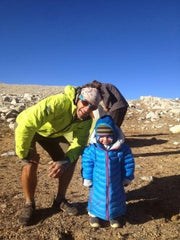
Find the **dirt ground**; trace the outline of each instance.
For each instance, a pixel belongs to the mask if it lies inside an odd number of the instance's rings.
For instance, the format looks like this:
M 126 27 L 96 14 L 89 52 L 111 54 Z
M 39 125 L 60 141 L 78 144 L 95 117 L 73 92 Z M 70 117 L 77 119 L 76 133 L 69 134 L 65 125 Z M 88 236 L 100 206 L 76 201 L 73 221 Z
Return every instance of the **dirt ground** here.
M 80 171 L 81 169 L 80 158 L 77 164 L 75 172 L 67 193 L 67 198 L 75 204 L 79 210 L 78 216 L 69 217 L 62 212 L 53 212 L 51 206 L 53 198 L 56 193 L 57 181 L 47 177 L 49 157 L 39 148 L 42 157 L 38 173 L 38 185 L 36 193 L 36 199 L 37 211 L 32 225 L 27 227 L 19 226 L 18 218 L 24 203 L 20 180 L 21 171 L 16 156 L 7 156 L 1 157 L 0 162 L 0 240 L 12 239 L 35 240 L 56 240 L 60 239 L 65 240 L 103 240 L 107 239 L 140 240 L 165 240 L 180 239 L 180 134 L 171 134 L 168 129 L 171 119 L 163 119 L 167 124 L 162 128 L 153 129 L 149 124 L 148 129 L 142 130 L 142 124 L 137 122 L 136 115 L 124 121 L 122 128 L 125 134 L 127 142 L 130 146 L 134 155 L 136 165 L 135 178 L 132 184 L 126 188 L 127 196 L 127 214 L 125 218 L 123 227 L 115 230 L 110 227 L 108 222 L 102 222 L 102 227 L 95 230 L 90 227 L 86 208 L 88 196 L 88 189 L 82 186 L 82 181 Z M 0 154 L 5 153 L 14 149 L 14 132 L 10 130 L 5 122 L 1 121 L 0 144 Z

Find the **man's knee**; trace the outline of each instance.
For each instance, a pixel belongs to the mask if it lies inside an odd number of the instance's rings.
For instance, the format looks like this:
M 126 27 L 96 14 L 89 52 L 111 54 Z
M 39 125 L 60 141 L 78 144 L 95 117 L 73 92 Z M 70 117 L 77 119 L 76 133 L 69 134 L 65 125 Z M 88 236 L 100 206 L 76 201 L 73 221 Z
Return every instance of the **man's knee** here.
M 40 159 L 41 158 L 37 158 L 35 159 L 20 159 L 19 158 L 18 163 L 21 167 L 22 168 L 25 166 L 29 166 L 30 168 L 31 165 L 38 166 Z

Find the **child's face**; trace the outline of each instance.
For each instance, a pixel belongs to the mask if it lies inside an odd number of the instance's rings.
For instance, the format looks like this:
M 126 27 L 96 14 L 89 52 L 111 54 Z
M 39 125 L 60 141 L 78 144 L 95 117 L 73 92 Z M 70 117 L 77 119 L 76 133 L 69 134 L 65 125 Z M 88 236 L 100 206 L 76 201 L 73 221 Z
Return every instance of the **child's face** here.
M 101 144 L 106 145 L 110 145 L 113 141 L 113 136 L 111 135 L 107 136 L 100 136 L 99 141 Z

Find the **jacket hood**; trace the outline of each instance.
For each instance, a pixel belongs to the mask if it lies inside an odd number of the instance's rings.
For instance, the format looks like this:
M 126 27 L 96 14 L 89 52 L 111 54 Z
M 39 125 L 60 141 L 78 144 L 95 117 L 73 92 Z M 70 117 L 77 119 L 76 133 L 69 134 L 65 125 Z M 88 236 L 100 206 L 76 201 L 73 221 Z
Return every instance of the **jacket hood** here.
M 68 85 L 64 88 L 64 92 L 71 100 L 72 101 L 73 101 L 75 97 L 76 89 L 75 87 Z
M 114 134 L 115 139 L 113 145 L 112 144 L 111 149 L 118 148 L 120 148 L 121 144 L 124 143 L 125 139 L 124 135 L 121 129 L 116 126 L 111 116 L 107 115 L 104 116 L 97 120 L 94 130 L 91 135 L 89 143 L 92 144 L 97 143 L 97 130 L 98 126 L 102 124 L 105 125 L 106 125 L 112 129 Z
M 64 88 L 64 95 L 65 93 L 70 100 L 71 100 L 72 104 L 72 114 L 74 115 L 76 111 L 77 107 L 75 100 L 76 100 L 76 88 L 72 86 L 68 85 Z
M 104 116 L 97 120 L 95 127 L 95 131 L 97 135 L 97 129 L 99 126 L 100 125 L 104 125 L 112 129 L 114 136 L 115 134 L 115 125 L 113 120 L 111 116 L 107 115 Z

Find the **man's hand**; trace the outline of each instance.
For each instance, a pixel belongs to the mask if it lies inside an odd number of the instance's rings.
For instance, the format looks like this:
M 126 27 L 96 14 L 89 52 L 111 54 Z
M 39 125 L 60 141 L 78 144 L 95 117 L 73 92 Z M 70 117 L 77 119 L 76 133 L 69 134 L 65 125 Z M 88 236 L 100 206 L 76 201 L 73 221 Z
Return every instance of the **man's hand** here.
M 103 108 L 104 112 L 108 112 L 110 110 L 106 107 Z
M 51 166 L 49 167 L 50 173 L 48 175 L 49 177 L 54 178 L 59 178 L 64 172 L 69 165 L 70 163 L 67 161 L 62 161 L 54 162 L 52 161 L 50 162 Z

